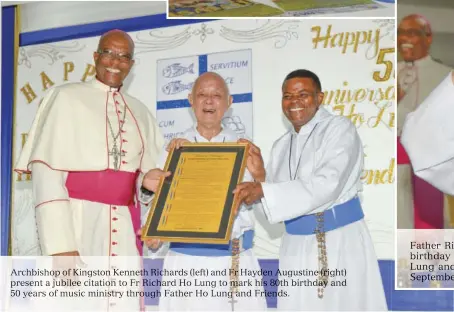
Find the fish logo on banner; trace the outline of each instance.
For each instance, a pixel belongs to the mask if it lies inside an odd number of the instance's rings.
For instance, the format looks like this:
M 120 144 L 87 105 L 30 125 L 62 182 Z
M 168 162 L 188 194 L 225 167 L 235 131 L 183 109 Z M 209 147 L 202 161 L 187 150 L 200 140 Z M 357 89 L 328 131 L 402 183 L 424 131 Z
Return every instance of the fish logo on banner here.
M 193 83 L 184 84 L 181 80 L 177 80 L 179 81 L 173 81 L 165 85 L 162 89 L 163 93 L 168 94 L 166 95 L 176 94 L 182 92 L 186 90 L 191 90 L 193 85 Z
M 187 73 L 194 74 L 194 63 L 191 64 L 187 67 L 181 65 L 181 63 L 174 63 L 164 68 L 162 72 L 162 76 L 168 78 L 172 78 L 177 77 L 183 75 Z

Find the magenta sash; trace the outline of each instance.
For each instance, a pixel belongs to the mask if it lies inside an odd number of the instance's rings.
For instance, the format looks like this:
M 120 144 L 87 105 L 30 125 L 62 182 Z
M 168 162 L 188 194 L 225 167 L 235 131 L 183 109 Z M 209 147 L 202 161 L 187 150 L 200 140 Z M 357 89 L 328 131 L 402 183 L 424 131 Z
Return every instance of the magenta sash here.
M 444 194 L 440 191 L 425 181 L 415 175 L 412 170 L 413 197 L 414 213 L 414 229 L 444 229 Z M 410 159 L 400 141 L 400 136 L 397 139 L 397 165 L 411 165 Z
M 69 172 L 67 178 L 66 185 L 70 199 L 71 198 L 101 203 L 109 205 L 128 206 L 135 234 L 139 229 L 141 224 L 140 219 L 140 204 L 138 200 L 134 201 L 136 194 L 136 182 L 139 172 L 116 171 L 109 169 L 104 171 L 84 172 Z M 140 255 L 142 255 L 142 242 L 136 233 L 136 244 Z
M 408 155 L 405 149 L 401 143 L 400 138 L 401 137 L 397 137 L 397 164 L 410 164 L 410 160 Z

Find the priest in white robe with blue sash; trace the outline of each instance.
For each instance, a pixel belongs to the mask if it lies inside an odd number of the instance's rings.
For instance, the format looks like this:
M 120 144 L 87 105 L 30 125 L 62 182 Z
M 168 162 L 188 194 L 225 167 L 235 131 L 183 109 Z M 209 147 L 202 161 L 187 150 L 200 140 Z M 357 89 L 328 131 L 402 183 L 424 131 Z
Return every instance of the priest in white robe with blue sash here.
M 251 143 L 250 156 L 254 158 L 249 169 L 256 182 L 241 183 L 235 191 L 247 205 L 260 200 L 269 223 L 284 222 L 286 229 L 280 250 L 279 267 L 280 290 L 284 290 L 288 296 L 277 297 L 279 310 L 316 311 L 379 311 L 388 310 L 377 259 L 358 195 L 362 188 L 360 178 L 363 167 L 363 153 L 361 140 L 353 124 L 345 117 L 332 115 L 321 106 L 323 96 L 320 79 L 309 70 L 296 70 L 285 78 L 282 88 L 282 110 L 293 127 L 273 144 L 269 162 L 265 171 L 260 150 Z
M 207 269 L 209 275 L 216 270 L 227 274 L 223 276 L 186 276 L 181 278 L 191 282 L 191 286 L 181 286 L 177 288 L 182 291 L 193 292 L 191 296 L 185 297 L 169 296 L 170 292 L 175 291 L 175 286 L 162 286 L 159 301 L 159 311 L 263 311 L 267 309 L 264 289 L 257 281 L 263 279 L 261 275 L 254 277 L 239 273 L 237 281 L 251 284 L 247 286 L 240 285 L 236 290 L 230 287 L 232 279 L 229 273 L 236 269 L 246 269 L 257 273 L 260 269 L 258 261 L 252 250 L 254 234 L 254 215 L 251 207 L 247 205 L 242 205 L 234 220 L 230 244 L 223 245 L 217 244 L 173 243 L 162 244 L 157 240 L 150 240 L 146 241 L 153 256 L 165 255 L 163 269 L 172 271 L 183 269 L 187 272 L 191 270 Z M 171 141 L 166 149 L 161 155 L 159 167 L 163 169 L 169 151 L 173 148 L 180 148 L 183 143 L 219 143 L 236 142 L 243 137 L 227 127 L 222 125 L 222 119 L 232 103 L 228 88 L 223 78 L 216 73 L 208 72 L 198 77 L 195 82 L 189 100 L 197 121 L 195 125 L 184 132 L 180 137 Z M 178 286 L 181 280 L 172 276 L 162 276 L 162 282 L 177 280 Z M 209 296 L 203 297 L 194 295 L 196 290 L 206 291 Z M 243 181 L 252 181 L 251 175 L 246 170 Z M 218 280 L 223 280 L 226 285 L 221 286 Z M 210 284 L 206 286 L 195 286 L 203 283 Z M 249 291 L 252 295 L 244 295 Z M 234 268 L 237 262 L 239 267 Z
M 452 72 L 441 82 L 414 112 L 410 113 L 405 121 L 402 133 L 402 143 L 406 149 L 413 166 L 415 174 L 445 193 L 454 196 L 454 128 L 452 119 L 454 115 L 454 72 Z

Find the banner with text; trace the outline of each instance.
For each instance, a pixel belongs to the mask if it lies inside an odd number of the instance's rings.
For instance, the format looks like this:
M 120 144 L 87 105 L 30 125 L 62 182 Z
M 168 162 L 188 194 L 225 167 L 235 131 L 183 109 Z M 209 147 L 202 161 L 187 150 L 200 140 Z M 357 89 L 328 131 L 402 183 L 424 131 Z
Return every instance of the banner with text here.
M 365 165 L 362 177 L 364 188 L 360 195 L 366 219 L 379 259 L 393 259 L 394 243 L 394 177 L 395 173 L 394 100 L 395 95 L 394 82 L 394 20 L 221 20 L 132 32 L 130 34 L 135 42 L 135 64 L 125 83 L 125 91 L 143 102 L 157 118 L 163 134 L 168 140 L 195 123 L 186 98 L 196 77 L 206 71 L 215 71 L 224 77 L 234 99 L 233 107 L 223 121 L 225 125 L 250 137 L 261 149 L 266 164 L 274 141 L 290 128 L 281 109 L 281 86 L 286 75 L 295 69 L 304 68 L 314 71 L 320 78 L 325 96 L 323 104 L 331 113 L 348 117 L 357 127 L 364 145 Z M 41 100 L 50 88 L 66 83 L 92 80 L 95 74 L 93 55 L 100 37 L 87 38 L 22 47 L 19 52 L 14 129 L 13 158 L 17 160 Z M 23 256 L 40 254 L 31 189 L 31 176 L 15 174 L 13 184 L 12 239 L 13 255 Z M 253 251 L 261 259 L 278 259 L 283 224 L 269 224 L 262 214 L 256 213 L 257 223 Z

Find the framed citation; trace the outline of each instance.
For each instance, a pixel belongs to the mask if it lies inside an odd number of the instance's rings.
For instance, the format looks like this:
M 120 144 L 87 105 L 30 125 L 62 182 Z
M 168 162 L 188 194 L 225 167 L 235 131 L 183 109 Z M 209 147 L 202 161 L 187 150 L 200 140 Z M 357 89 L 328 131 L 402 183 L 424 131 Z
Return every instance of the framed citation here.
M 163 241 L 195 243 L 221 244 L 229 242 L 233 223 L 234 211 L 239 204 L 233 192 L 238 183 L 242 183 L 248 152 L 248 145 L 244 143 L 187 143 L 178 149 L 174 149 L 169 152 L 164 170 L 172 172 L 170 176 L 162 180 L 152 202 L 152 208 L 142 235 L 142 239 L 151 238 L 159 239 Z

